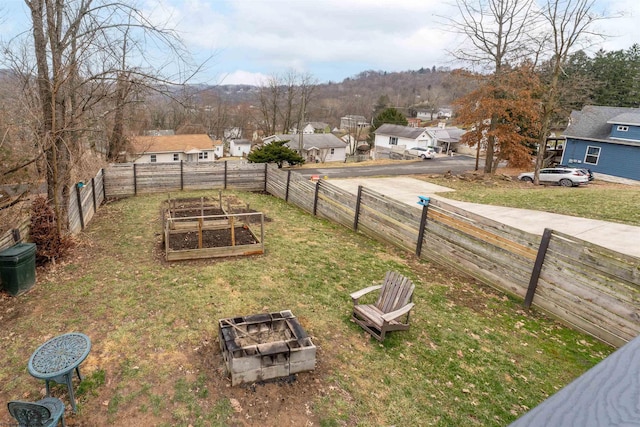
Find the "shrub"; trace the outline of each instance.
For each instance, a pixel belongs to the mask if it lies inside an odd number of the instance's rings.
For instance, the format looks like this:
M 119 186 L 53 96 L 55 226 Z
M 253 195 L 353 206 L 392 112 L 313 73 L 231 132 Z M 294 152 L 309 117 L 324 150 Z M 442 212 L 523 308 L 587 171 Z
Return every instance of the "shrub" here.
M 44 197 L 37 197 L 33 202 L 31 210 L 31 214 L 30 229 L 29 233 L 31 241 L 36 244 L 36 264 L 43 265 L 61 259 L 66 255 L 73 245 L 73 241 L 67 236 L 62 236 L 58 231 L 53 210 Z

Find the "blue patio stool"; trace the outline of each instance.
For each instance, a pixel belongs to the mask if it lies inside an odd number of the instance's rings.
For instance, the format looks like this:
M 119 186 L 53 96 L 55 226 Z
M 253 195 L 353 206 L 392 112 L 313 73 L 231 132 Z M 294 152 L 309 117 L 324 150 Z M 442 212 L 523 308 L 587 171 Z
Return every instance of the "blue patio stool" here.
M 8 404 L 8 409 L 11 415 L 17 420 L 20 427 L 56 427 L 60 420 L 63 427 L 65 427 L 64 416 L 65 408 L 64 404 L 60 399 L 52 397 L 48 397 L 36 402 L 10 401 Z

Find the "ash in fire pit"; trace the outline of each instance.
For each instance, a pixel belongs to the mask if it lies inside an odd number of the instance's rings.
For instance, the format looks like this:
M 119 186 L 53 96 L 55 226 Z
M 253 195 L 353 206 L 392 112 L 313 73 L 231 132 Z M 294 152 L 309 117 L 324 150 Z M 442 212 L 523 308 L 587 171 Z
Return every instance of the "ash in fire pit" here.
M 315 369 L 316 353 L 316 348 L 294 315 L 287 310 L 279 312 L 260 314 L 241 317 L 219 319 L 219 340 L 227 371 L 230 375 L 233 385 L 248 383 L 289 376 L 297 373 Z

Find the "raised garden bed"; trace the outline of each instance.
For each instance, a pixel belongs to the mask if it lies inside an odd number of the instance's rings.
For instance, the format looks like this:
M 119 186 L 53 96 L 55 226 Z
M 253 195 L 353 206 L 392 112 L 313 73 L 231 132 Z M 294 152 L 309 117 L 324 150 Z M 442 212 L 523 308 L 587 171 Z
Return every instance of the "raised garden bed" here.
M 205 199 L 169 199 L 162 208 L 163 238 L 166 260 L 171 261 L 260 254 L 264 253 L 264 215 L 260 212 L 252 212 L 247 206 L 241 205 L 235 197 L 231 198 L 233 202 L 220 196 L 219 200 Z M 254 232 L 259 229 L 259 233 Z

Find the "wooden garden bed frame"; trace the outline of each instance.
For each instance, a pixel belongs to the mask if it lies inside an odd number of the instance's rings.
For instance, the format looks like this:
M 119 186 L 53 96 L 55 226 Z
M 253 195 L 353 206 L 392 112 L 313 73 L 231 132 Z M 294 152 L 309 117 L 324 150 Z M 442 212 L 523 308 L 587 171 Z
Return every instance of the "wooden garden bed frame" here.
M 239 213 L 227 213 L 223 207 L 221 197 L 219 206 L 205 205 L 202 198 L 199 205 L 195 204 L 187 208 L 176 209 L 172 208 L 163 210 L 163 237 L 165 249 L 165 256 L 167 261 L 176 261 L 194 259 L 203 259 L 221 257 L 255 255 L 264 253 L 264 216 L 262 212 Z M 228 230 L 230 236 L 231 246 L 204 248 L 203 243 L 203 232 L 209 230 Z M 171 235 L 180 234 L 189 232 L 198 232 L 198 248 L 175 250 L 170 248 Z M 236 227 L 241 227 L 250 232 L 257 243 L 251 244 L 240 244 L 236 245 L 235 232 Z M 192 211 L 199 208 L 203 212 L 208 209 L 219 209 L 225 213 L 217 215 L 202 215 L 186 217 L 172 217 L 177 212 Z M 253 225 L 260 223 L 260 230 L 259 235 L 252 229 Z

